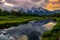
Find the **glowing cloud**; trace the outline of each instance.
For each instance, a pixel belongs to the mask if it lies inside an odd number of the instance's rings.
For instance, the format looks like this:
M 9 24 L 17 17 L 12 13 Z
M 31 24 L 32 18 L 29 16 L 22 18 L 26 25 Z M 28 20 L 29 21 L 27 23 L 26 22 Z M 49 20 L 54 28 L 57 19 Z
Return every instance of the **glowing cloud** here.
M 5 1 L 4 5 L 7 6 L 11 7 L 9 6 L 15 6 L 13 4 L 7 3 Z
M 14 6 L 14 5 L 6 2 L 6 0 L 1 0 L 0 3 L 1 1 L 2 5 L 9 6 Z
M 53 10 L 60 9 L 60 0 L 49 0 L 46 6 L 44 7 L 49 10 Z

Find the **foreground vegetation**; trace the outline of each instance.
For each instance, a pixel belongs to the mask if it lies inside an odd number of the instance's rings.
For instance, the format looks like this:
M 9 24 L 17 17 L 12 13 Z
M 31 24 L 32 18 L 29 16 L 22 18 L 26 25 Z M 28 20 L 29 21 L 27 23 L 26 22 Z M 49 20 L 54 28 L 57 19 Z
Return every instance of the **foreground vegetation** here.
M 12 27 L 10 26 L 15 26 L 20 24 L 24 24 L 25 22 L 25 25 L 28 21 L 35 20 L 39 20 L 44 19 L 40 17 L 28 16 L 29 17 L 23 16 L 19 17 L 13 16 L 0 16 L 0 29 L 7 28 Z
M 55 25 L 53 29 L 45 33 L 44 34 L 42 39 L 45 40 L 60 40 L 60 18 L 55 18 L 57 21 L 57 25 Z

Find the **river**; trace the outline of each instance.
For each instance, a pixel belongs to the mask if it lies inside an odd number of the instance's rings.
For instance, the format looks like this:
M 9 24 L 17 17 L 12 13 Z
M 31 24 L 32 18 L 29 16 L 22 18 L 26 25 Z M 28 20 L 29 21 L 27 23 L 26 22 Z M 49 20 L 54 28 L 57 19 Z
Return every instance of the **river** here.
M 56 21 L 49 19 L 44 19 L 46 20 L 42 20 L 38 21 L 37 20 L 33 21 L 35 20 L 29 22 L 26 24 L 21 24 L 16 27 L 12 26 L 11 28 L 0 30 L 0 40 L 41 40 L 41 35 L 43 35 L 43 33 L 49 31 L 50 29 L 51 31 L 53 27 L 57 24 Z

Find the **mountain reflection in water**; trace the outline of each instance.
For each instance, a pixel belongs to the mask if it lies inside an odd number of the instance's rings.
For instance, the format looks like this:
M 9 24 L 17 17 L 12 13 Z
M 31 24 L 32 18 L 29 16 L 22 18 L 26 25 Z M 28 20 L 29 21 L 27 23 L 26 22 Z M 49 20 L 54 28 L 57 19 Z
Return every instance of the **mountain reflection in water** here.
M 45 32 L 51 30 L 53 28 L 53 26 L 55 26 L 56 25 L 56 21 L 50 19 L 42 20 L 41 21 L 31 21 L 29 23 L 26 24 L 19 25 L 17 27 L 12 27 L 8 29 L 0 30 L 0 33 L 1 35 L 0 35 L 0 40 L 41 40 L 39 39 L 39 36 L 41 36 Z M 7 38 L 7 39 L 5 39 L 5 38 Z M 6 37 L 4 38 L 4 37 Z M 4 38 L 4 39 L 3 38 Z

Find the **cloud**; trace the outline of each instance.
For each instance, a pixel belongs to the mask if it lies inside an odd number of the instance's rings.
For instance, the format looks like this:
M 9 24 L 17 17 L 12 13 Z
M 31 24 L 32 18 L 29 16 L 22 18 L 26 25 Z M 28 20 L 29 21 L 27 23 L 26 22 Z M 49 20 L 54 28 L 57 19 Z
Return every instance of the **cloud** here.
M 53 10 L 60 9 L 60 0 L 49 0 L 45 7 L 45 8 L 49 10 Z
M 0 8 L 9 10 L 13 8 L 12 7 L 16 6 L 15 5 L 10 3 L 7 3 L 6 0 L 2 0 L 1 2 L 0 0 Z
M 43 7 L 45 3 L 45 0 L 4 0 L 6 1 L 6 5 L 5 3 L 1 5 L 11 6 L 10 5 L 14 5 L 19 6 L 25 8 L 30 8 L 34 6 L 37 7 Z M 8 3 L 9 5 L 7 5 Z M 2 3 L 3 3 L 3 2 L 2 1 Z M 1 3 L 0 2 L 0 4 L 1 4 Z M 43 4 L 43 5 L 42 6 L 42 4 Z
M 2 8 L 6 8 L 6 5 L 9 8 L 10 6 L 12 9 L 13 7 L 16 8 L 16 7 L 22 7 L 22 8 L 42 7 L 49 10 L 55 10 L 55 9 L 59 9 L 60 8 L 60 1 L 59 0 L 5 0 L 5 2 L 1 2 L 1 0 L 0 0 L 0 9 L 2 7 Z M 1 5 L 3 5 L 1 6 Z M 2 6 L 3 6 L 3 7 Z
M 40 0 L 32 0 L 30 1 L 37 2 L 42 1 Z
M 37 6 L 42 6 L 43 3 L 44 5 L 45 1 L 43 0 L 37 0 L 39 1 L 33 0 L 12 0 L 14 1 L 10 0 L 7 0 L 8 3 L 11 3 L 17 5 L 24 7 L 28 7 Z

